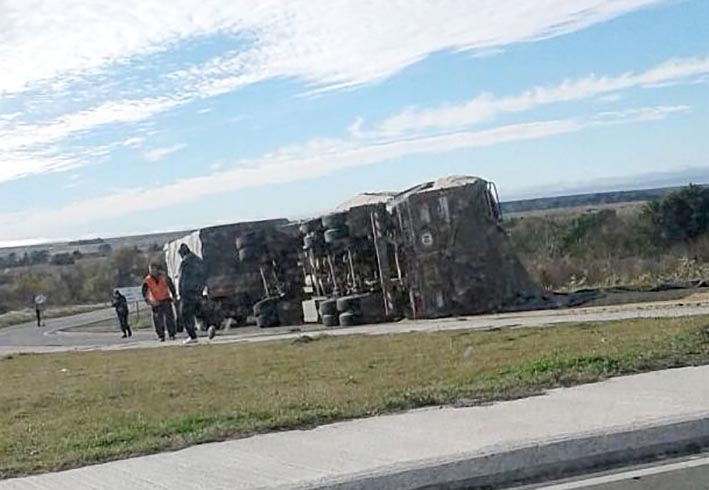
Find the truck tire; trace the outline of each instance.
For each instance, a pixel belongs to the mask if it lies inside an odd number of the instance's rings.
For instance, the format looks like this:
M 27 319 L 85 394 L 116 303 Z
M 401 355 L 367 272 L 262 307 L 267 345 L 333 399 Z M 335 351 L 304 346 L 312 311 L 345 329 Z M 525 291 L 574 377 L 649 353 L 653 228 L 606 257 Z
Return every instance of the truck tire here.
M 302 303 L 294 301 L 289 301 L 286 300 L 277 302 L 276 311 L 281 326 L 291 326 L 302 325 L 304 322 L 304 315 Z
M 352 311 L 347 311 L 340 314 L 338 319 L 339 321 L 339 325 L 343 327 L 348 327 L 358 325 L 360 322 L 360 316 L 356 313 Z
M 270 297 L 262 300 L 254 304 L 253 309 L 254 316 L 258 316 L 264 313 L 275 313 L 277 310 L 277 304 L 279 299 L 275 297 Z
M 319 312 L 322 317 L 330 315 L 330 316 L 334 315 L 336 316 L 338 312 L 337 309 L 337 299 L 328 299 L 321 302 L 319 306 Z
M 387 321 L 387 317 L 383 309 L 381 310 L 363 310 L 360 317 L 361 324 L 373 324 L 382 323 Z
M 381 323 L 387 320 L 384 305 L 384 300 L 381 293 L 368 293 L 360 296 L 360 311 L 362 323 L 372 324 L 370 323 Z
M 303 238 L 304 250 L 316 249 L 320 247 L 323 243 L 323 235 L 317 232 L 312 232 L 307 235 Z
M 320 219 L 316 219 L 314 220 L 309 220 L 304 222 L 300 224 L 299 229 L 302 234 L 306 235 L 317 232 L 322 230 L 322 223 Z
M 343 227 L 346 226 L 346 213 L 334 213 L 325 216 L 321 218 L 322 225 L 326 229 Z
M 347 227 L 340 227 L 336 228 L 331 228 L 326 230 L 324 234 L 324 238 L 325 242 L 329 244 L 333 244 L 348 237 L 349 235 L 349 231 Z
M 348 311 L 359 312 L 361 308 L 361 295 L 351 295 L 349 296 L 345 296 L 337 299 L 337 312 L 343 313 Z
M 335 327 L 339 326 L 339 320 L 338 315 L 322 315 L 322 324 L 326 327 Z
M 256 316 L 257 327 L 262 328 L 270 328 L 274 327 L 279 326 L 279 320 L 277 314 L 268 312 L 265 312 L 260 315 Z

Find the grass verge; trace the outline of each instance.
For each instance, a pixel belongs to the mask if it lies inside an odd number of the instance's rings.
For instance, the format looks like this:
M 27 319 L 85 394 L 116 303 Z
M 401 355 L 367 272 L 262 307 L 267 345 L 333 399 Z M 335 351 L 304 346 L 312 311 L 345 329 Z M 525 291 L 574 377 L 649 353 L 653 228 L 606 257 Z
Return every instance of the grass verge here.
M 299 341 L 104 352 L 8 356 L 0 362 L 0 478 L 56 470 L 268 431 L 294 428 L 430 405 L 459 403 L 474 404 L 529 395 L 549 388 L 596 381 L 613 376 L 709 362 L 709 317 L 651 319 L 484 332 L 465 331 L 377 336 L 303 338 Z

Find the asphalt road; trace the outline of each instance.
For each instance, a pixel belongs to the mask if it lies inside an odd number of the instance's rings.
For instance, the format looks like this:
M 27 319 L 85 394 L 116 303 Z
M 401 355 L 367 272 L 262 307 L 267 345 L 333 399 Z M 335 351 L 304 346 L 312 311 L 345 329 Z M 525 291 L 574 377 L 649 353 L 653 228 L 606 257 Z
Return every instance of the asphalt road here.
M 406 321 L 344 328 L 326 329 L 319 325 L 258 329 L 254 327 L 236 328 L 221 332 L 211 343 L 226 343 L 292 339 L 305 333 L 312 335 L 376 335 L 411 332 L 428 332 L 448 330 L 514 328 L 547 326 L 565 323 L 580 323 L 639 318 L 659 318 L 701 315 L 709 315 L 709 297 L 702 295 L 695 300 L 687 299 L 680 301 L 651 303 L 558 310 L 513 313 L 433 320 Z M 149 329 L 137 330 L 131 339 L 121 339 L 117 322 L 115 332 L 106 332 L 106 322 L 116 318 L 113 308 L 62 318 L 46 320 L 46 326 L 38 328 L 33 322 L 0 329 L 0 355 L 24 352 L 52 352 L 56 351 L 145 348 L 175 345 L 170 342 L 158 343 L 155 334 Z M 103 326 L 92 331 L 92 324 Z M 208 340 L 201 338 L 202 344 Z M 77 331 L 76 327 L 84 327 Z
M 587 476 L 578 479 L 557 483 L 529 486 L 517 490 L 705 490 L 709 489 L 709 457 L 704 454 L 687 459 L 660 462 L 653 465 L 640 467 L 607 474 Z

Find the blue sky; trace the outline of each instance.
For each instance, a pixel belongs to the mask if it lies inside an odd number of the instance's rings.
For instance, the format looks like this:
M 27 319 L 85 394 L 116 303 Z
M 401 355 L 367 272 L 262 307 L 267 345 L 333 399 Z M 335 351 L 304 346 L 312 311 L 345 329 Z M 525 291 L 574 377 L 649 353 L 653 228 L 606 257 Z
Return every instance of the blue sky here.
M 394 1 L 304 0 L 251 2 L 234 0 L 156 0 L 35 2 L 11 0 L 0 7 L 0 118 L 0 243 L 128 234 L 188 228 L 267 217 L 300 217 L 325 211 L 358 192 L 403 189 L 418 182 L 450 174 L 476 175 L 496 181 L 504 199 L 561 194 L 571 190 L 643 187 L 644 175 L 683 175 L 709 166 L 709 3 L 704 0 L 425 0 Z

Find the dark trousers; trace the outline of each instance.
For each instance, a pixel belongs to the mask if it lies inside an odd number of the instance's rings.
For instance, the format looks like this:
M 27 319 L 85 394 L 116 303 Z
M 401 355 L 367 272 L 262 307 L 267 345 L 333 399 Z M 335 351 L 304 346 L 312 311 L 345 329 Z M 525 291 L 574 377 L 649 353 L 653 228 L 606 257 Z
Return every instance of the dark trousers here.
M 175 319 L 172 307 L 172 301 L 164 301 L 152 307 L 152 317 L 156 333 L 160 339 L 164 339 L 166 329 L 170 337 L 174 337 L 176 329 Z
M 119 312 L 117 313 L 120 325 L 121 331 L 125 334 L 129 336 L 133 335 L 132 334 L 130 326 L 128 321 L 128 317 L 129 315 L 127 311 L 125 312 Z
M 201 302 L 199 298 L 188 297 L 181 298 L 180 305 L 180 316 L 185 329 L 190 338 L 197 338 L 195 324 L 196 316 L 201 312 Z
M 36 314 L 37 326 L 40 327 L 41 325 L 41 310 L 38 308 L 36 308 Z

